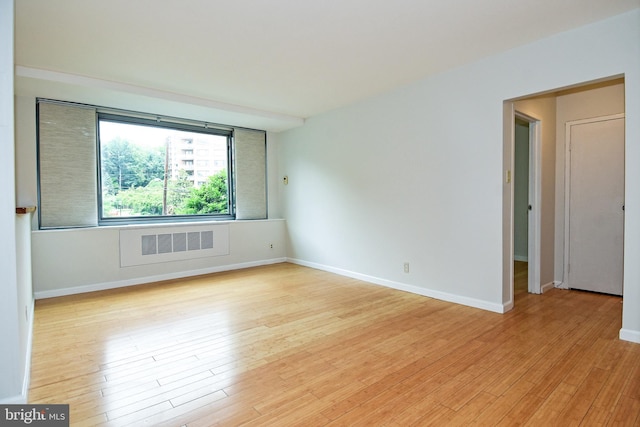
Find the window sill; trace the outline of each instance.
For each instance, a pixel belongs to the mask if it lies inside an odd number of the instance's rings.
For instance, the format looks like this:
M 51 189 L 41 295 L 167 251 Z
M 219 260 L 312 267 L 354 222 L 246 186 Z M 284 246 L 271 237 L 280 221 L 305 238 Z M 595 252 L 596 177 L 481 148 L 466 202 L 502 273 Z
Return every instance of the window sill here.
M 266 219 L 246 220 L 235 220 L 231 219 L 227 220 L 195 221 L 181 222 L 183 221 L 173 222 L 139 223 L 137 224 L 113 224 L 101 225 L 90 227 L 77 227 L 55 228 L 49 228 L 34 230 L 36 232 L 54 232 L 77 231 L 115 230 L 128 229 L 158 228 L 181 227 L 211 225 L 236 224 L 256 223 L 267 222 L 275 222 L 284 221 L 284 218 L 270 218 Z

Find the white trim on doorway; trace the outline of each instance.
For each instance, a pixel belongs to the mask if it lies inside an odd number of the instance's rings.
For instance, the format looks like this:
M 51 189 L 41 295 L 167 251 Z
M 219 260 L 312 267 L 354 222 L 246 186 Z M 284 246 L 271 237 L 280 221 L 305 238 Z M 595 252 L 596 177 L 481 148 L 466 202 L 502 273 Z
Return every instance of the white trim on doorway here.
M 515 124 L 516 114 L 514 101 L 505 101 L 503 105 L 503 193 L 502 218 L 503 244 L 502 262 L 502 276 L 503 282 L 502 293 L 504 312 L 509 311 L 514 305 L 514 187 L 512 179 L 515 162 Z M 549 288 L 546 284 L 543 290 L 540 284 L 540 232 L 541 176 L 541 143 L 540 120 L 524 114 L 518 113 L 522 119 L 535 124 L 530 127 L 533 153 L 530 157 L 536 164 L 528 172 L 534 174 L 530 182 L 534 187 L 531 193 L 533 197 L 532 210 L 534 204 L 537 213 L 532 214 L 533 219 L 532 242 L 533 246 L 528 255 L 529 270 L 535 293 L 539 293 Z
M 529 207 L 530 205 L 528 220 L 528 292 L 538 294 L 542 293 L 540 266 L 541 214 L 541 161 L 540 120 L 526 114 L 514 110 L 513 121 L 517 118 L 529 123 Z M 515 146 L 515 138 L 511 145 Z

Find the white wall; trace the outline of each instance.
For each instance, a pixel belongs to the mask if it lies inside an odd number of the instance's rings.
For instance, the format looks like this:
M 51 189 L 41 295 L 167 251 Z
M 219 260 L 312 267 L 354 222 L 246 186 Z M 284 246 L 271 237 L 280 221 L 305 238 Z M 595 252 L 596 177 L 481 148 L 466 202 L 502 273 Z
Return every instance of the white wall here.
M 281 175 L 289 175 L 289 186 L 281 186 L 283 214 L 287 221 L 290 257 L 311 265 L 370 278 L 381 283 L 446 296 L 474 305 L 498 309 L 504 307 L 502 262 L 503 118 L 503 101 L 621 74 L 626 74 L 627 152 L 627 213 L 625 253 L 628 260 L 640 259 L 640 24 L 640 9 L 567 32 L 435 76 L 364 102 L 309 119 L 303 127 L 282 133 L 279 138 Z M 622 327 L 640 335 L 640 263 L 626 262 L 625 267 L 625 302 Z M 410 273 L 402 273 L 405 260 L 411 263 Z
M 18 371 L 22 376 L 22 387 L 20 399 L 24 400 L 27 398 L 26 394 L 30 376 L 30 369 L 31 347 L 33 324 L 34 298 L 32 284 L 31 241 L 31 229 L 30 222 L 32 214 L 16 215 L 16 252 L 17 306 L 19 342 L 20 365 Z
M 30 334 L 30 319 L 31 293 L 28 278 L 18 277 L 17 261 L 16 216 L 14 152 L 13 52 L 13 28 L 14 4 L 12 0 L 0 0 L 0 150 L 2 154 L 0 158 L 0 338 L 1 345 L 0 358 L 0 403 L 24 403 L 26 398 L 24 386 L 27 382 L 28 350 L 28 338 Z
M 37 298 L 47 297 L 174 278 L 283 261 L 286 254 L 284 221 L 280 219 L 276 152 L 277 134 L 267 133 L 267 157 L 269 220 L 259 221 L 239 221 L 230 223 L 230 254 L 225 256 L 204 258 L 143 266 L 121 268 L 119 260 L 119 227 L 103 227 L 84 229 L 38 231 L 36 216 L 33 221 L 32 245 L 33 255 L 33 287 Z M 35 205 L 37 200 L 35 96 L 16 96 L 16 150 L 17 198 L 20 204 Z
M 230 222 L 230 251 L 229 255 L 120 268 L 119 237 L 120 227 L 109 227 L 61 230 L 34 231 L 32 235 L 33 265 L 33 280 L 36 297 L 41 298 L 129 285 L 247 267 L 283 261 L 285 256 L 284 239 L 284 220 L 265 220 Z M 275 248 L 270 248 L 272 242 Z

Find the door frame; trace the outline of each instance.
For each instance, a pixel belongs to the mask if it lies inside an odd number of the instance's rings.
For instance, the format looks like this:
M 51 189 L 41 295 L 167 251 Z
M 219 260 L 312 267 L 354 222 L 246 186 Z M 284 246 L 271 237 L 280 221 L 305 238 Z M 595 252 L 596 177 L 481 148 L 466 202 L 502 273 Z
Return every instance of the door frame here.
M 503 237 L 502 241 L 503 249 L 502 255 L 503 301 L 503 313 L 511 310 L 514 305 L 514 188 L 512 180 L 512 174 L 515 162 L 515 122 L 516 114 L 514 101 L 504 101 L 503 106 L 503 182 L 502 229 Z M 529 279 L 533 290 L 541 293 L 540 278 L 540 244 L 541 228 L 540 224 L 541 208 L 541 137 L 540 120 L 522 113 L 518 113 L 520 117 L 529 122 L 534 124 L 530 126 L 530 148 L 533 152 L 529 159 L 536 163 L 529 169 L 530 179 L 530 185 L 534 185 L 534 190 L 530 193 L 534 195 L 534 202 L 531 216 L 535 219 L 529 231 L 533 237 L 528 240 L 534 246 L 529 257 L 535 258 L 530 260 Z
M 528 212 L 528 293 L 538 294 L 542 293 L 541 288 L 540 269 L 541 209 L 541 161 L 540 120 L 536 118 L 518 111 L 514 110 L 513 117 L 513 121 L 518 118 L 529 123 L 529 167 L 528 198 L 531 208 Z M 513 151 L 515 152 L 515 133 L 512 142 Z M 512 159 L 512 171 L 515 162 Z M 512 201 L 512 211 L 514 208 Z
M 625 113 L 615 114 L 565 122 L 565 156 L 564 179 L 564 242 L 563 265 L 563 282 L 556 287 L 569 290 L 569 254 L 570 250 L 569 243 L 569 233 L 570 211 L 569 213 L 570 197 L 571 163 L 570 151 L 571 143 L 571 126 L 620 119 L 625 119 Z M 626 147 L 626 135 L 624 143 Z M 623 250 L 624 252 L 624 243 Z M 623 289 L 624 291 L 624 282 Z

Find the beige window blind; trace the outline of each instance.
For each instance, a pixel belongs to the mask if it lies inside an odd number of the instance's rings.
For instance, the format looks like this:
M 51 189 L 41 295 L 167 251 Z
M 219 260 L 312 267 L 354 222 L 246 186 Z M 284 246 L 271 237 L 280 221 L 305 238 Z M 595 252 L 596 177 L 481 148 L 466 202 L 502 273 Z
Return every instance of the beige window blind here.
M 95 109 L 78 106 L 38 101 L 39 140 L 38 151 L 40 213 L 40 228 L 80 227 L 97 226 L 97 184 L 96 153 L 96 120 Z
M 266 174 L 266 133 L 262 131 L 239 129 L 234 129 L 235 169 L 236 219 L 267 219 Z

